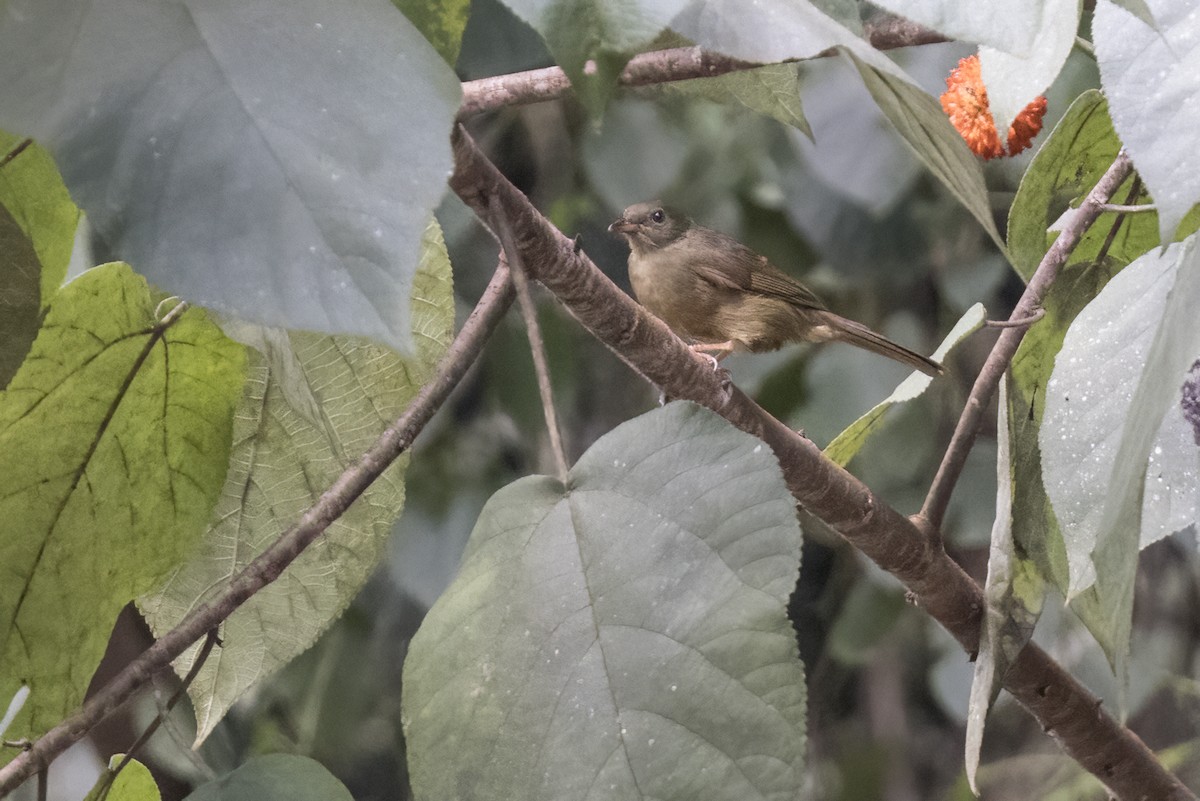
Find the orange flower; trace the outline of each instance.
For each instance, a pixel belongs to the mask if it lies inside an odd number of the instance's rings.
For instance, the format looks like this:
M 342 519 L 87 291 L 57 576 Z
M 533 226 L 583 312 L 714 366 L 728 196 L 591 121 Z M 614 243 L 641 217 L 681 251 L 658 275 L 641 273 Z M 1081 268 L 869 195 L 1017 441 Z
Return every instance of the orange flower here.
M 982 81 L 978 55 L 961 59 L 946 81 L 947 90 L 940 98 L 944 112 L 975 154 L 986 160 L 1006 155 L 990 113 L 986 89 Z M 1045 97 L 1039 96 L 1018 115 L 1009 130 L 1007 155 L 1012 156 L 1027 148 L 1040 130 L 1047 105 Z

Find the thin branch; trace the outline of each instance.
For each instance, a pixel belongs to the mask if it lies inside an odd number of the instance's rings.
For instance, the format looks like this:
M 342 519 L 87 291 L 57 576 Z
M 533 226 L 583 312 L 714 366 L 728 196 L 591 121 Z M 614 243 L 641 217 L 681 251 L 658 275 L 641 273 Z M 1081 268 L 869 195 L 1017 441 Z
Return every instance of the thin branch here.
M 1114 220 L 1102 245 L 1095 258 L 1095 264 L 1103 264 L 1126 218 L 1124 214 L 1119 214 Z M 1142 187 L 1142 180 L 1140 175 L 1135 174 L 1125 198 L 1125 204 L 1131 204 L 1140 194 Z
M 501 209 L 494 203 L 490 222 L 502 244 L 502 254 L 510 267 L 518 301 L 526 327 L 532 355 L 551 448 L 556 464 L 559 479 L 565 486 L 568 480 L 568 467 L 555 408 L 544 343 L 525 269 L 510 226 Z
M 1100 211 L 1109 213 L 1130 214 L 1157 212 L 1157 207 L 1153 204 L 1132 205 L 1122 204 L 1103 204 Z
M 115 768 L 104 773 L 101 786 L 90 795 L 98 799 L 105 799 L 117 777 L 135 757 L 141 749 L 157 731 L 177 704 L 184 696 L 220 639 L 215 628 L 208 632 L 201 649 L 184 679 L 160 712 L 130 747 Z
M 472 364 L 498 322 L 512 302 L 513 292 L 508 268 L 501 263 L 473 311 L 438 366 L 435 377 L 423 387 L 399 418 L 387 428 L 356 463 L 350 466 L 290 528 L 232 579 L 216 597 L 193 610 L 174 628 L 167 632 L 79 708 L 0 770 L 0 798 L 46 766 L 157 673 L 224 620 L 253 595 L 279 577 L 286 567 L 359 497 L 366 488 L 406 449 L 438 410 Z
M 998 320 L 987 320 L 984 324 L 988 327 L 1001 329 L 1008 328 L 1027 328 L 1032 325 L 1045 316 L 1045 308 L 1038 308 L 1030 316 L 1018 319 Z
M 508 106 L 533 103 L 559 98 L 571 90 L 571 84 L 561 67 L 549 67 L 464 82 L 462 86 L 463 97 L 458 114 L 459 119 Z M 757 68 L 764 64 L 734 58 L 693 46 L 660 50 L 636 55 L 627 63 L 618 80 L 621 86 L 633 87 L 717 76 L 731 72 Z M 914 23 L 886 14 L 877 14 L 864 24 L 864 36 L 878 50 L 947 41 L 944 36 Z M 596 65 L 589 61 L 583 71 L 594 70 Z M 832 50 L 819 55 L 832 54 Z
M 1027 330 L 1027 326 L 1017 325 L 1003 330 L 992 349 L 973 386 L 946 451 L 918 516 L 935 532 L 940 530 L 951 495 L 975 440 L 985 411 Z M 1133 169 L 1126 153 L 1122 150 L 1114 162 L 1087 196 L 1043 258 L 1010 316 L 1011 321 L 1024 321 L 1037 312 L 1046 293 L 1082 236 L 1102 213 L 1102 208 Z
M 815 445 L 766 413 L 736 387 L 729 387 L 660 322 L 627 297 L 589 259 L 532 207 L 527 198 L 501 175 L 460 126 L 454 138 L 456 168 L 450 186 L 483 220 L 489 217 L 492 197 L 498 197 L 532 277 L 548 288 L 586 328 L 636 370 L 673 397 L 692 400 L 718 412 L 736 426 L 764 440 L 775 451 L 790 489 L 799 502 L 913 591 L 921 607 L 942 624 L 970 654 L 977 649 L 984 598 L 978 585 L 951 559 L 934 539 L 922 536 L 916 526 L 843 469 L 826 459 Z M 1032 643 L 1023 649 L 1003 679 L 1004 685 L 1056 738 L 1063 749 L 1125 800 L 1152 798 L 1167 801 L 1197 800 L 1155 757 L 1139 738 L 1104 712 L 1097 698 Z

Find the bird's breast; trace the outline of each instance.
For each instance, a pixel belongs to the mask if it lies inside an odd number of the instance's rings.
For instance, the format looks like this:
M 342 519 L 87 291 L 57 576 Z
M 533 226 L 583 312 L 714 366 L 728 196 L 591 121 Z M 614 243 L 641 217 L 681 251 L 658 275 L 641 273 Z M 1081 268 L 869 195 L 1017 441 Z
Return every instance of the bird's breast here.
M 701 279 L 684 264 L 680 264 L 667 247 L 656 251 L 631 256 L 629 262 L 629 275 L 632 288 L 639 303 L 662 320 L 680 336 L 706 342 L 721 341 L 720 333 L 711 326 L 716 319 L 719 302 L 712 287 Z

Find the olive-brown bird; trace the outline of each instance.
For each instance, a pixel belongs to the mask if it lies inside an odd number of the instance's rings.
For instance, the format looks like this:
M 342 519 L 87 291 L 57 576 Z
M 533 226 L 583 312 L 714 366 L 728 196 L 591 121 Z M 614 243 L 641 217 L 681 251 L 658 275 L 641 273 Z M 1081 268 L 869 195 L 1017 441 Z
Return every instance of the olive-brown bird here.
M 638 301 L 683 338 L 693 341 L 693 349 L 714 353 L 719 360 L 735 350 L 759 352 L 777 349 L 786 343 L 842 341 L 891 358 L 933 377 L 943 372 L 941 364 L 893 342 L 865 326 L 831 312 L 809 289 L 768 262 L 766 258 L 725 234 L 694 224 L 691 220 L 654 202 L 631 205 L 608 229 L 626 237 L 631 249 L 628 265 L 631 284 Z

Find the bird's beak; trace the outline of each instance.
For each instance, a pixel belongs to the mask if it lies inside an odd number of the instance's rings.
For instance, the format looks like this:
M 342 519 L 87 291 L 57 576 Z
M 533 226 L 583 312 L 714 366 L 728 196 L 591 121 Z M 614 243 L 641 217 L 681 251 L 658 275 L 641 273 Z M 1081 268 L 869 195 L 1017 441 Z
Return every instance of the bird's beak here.
M 623 217 L 618 219 L 609 225 L 608 231 L 623 234 L 629 233 L 637 230 L 638 225 L 628 221 Z

